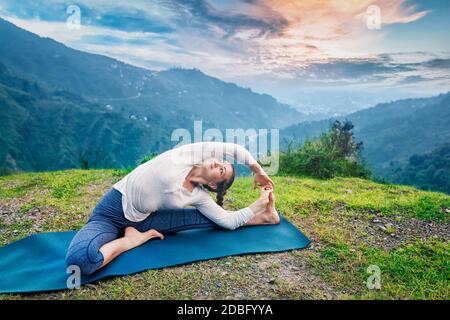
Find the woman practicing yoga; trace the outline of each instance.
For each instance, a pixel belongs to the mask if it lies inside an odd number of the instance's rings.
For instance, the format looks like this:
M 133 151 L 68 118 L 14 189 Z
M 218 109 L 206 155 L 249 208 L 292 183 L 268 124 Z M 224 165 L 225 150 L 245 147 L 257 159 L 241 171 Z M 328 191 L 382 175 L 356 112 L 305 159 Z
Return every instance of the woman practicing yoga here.
M 275 197 L 273 191 L 273 182 L 247 150 L 241 146 L 233 143 L 209 142 L 197 142 L 169 150 L 136 168 L 113 186 L 95 207 L 87 223 L 74 237 L 68 249 L 66 257 L 66 265 L 78 265 L 83 275 L 91 274 L 106 265 L 123 252 L 141 245 L 153 238 L 163 239 L 165 234 L 184 230 L 211 227 L 225 228 L 232 230 L 244 225 L 277 224 L 280 220 L 275 207 Z M 254 174 L 254 187 L 261 185 L 260 198 L 247 207 L 236 211 L 227 211 L 222 208 L 223 197 L 234 181 L 235 170 L 232 164 L 224 159 L 227 155 L 250 167 Z M 209 195 L 208 190 L 217 193 L 217 204 Z M 187 206 L 194 208 L 183 208 Z

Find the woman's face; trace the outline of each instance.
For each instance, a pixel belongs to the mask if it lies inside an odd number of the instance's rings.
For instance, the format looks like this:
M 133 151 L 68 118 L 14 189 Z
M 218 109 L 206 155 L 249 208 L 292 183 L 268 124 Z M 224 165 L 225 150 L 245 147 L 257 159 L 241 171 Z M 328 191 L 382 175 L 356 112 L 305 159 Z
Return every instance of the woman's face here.
M 233 168 L 229 162 L 225 160 L 219 160 L 215 158 L 211 158 L 204 161 L 202 165 L 204 178 L 206 178 L 209 182 L 216 183 L 220 183 L 231 178 L 233 173 Z

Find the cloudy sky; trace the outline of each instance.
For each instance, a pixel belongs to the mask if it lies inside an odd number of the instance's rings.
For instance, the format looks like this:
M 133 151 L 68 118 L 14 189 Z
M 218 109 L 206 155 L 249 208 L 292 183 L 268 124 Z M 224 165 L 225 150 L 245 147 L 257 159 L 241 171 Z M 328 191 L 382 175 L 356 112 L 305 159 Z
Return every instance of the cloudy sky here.
M 378 101 L 405 96 L 426 96 L 450 90 L 450 18 L 450 1 L 428 0 L 199 0 L 110 1 L 0 0 L 0 16 L 29 31 L 52 38 L 76 49 L 107 55 L 135 65 L 157 70 L 173 67 L 196 68 L 210 75 L 248 87 L 258 92 L 267 92 L 284 102 L 301 105 L 312 96 L 327 93 L 331 104 L 334 95 L 348 95 L 359 101 L 369 97 Z M 69 5 L 76 5 L 80 10 L 81 28 L 69 28 L 66 21 L 74 17 Z

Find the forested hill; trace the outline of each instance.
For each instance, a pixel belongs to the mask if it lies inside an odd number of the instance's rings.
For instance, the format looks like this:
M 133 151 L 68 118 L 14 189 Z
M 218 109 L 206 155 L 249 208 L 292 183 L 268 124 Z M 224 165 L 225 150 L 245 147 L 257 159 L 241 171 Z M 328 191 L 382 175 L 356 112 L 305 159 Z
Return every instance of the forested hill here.
M 0 48 L 0 62 L 19 77 L 38 82 L 48 89 L 68 91 L 84 97 L 87 100 L 111 105 L 112 109 L 128 116 L 132 114 L 139 118 L 145 116 L 150 119 L 153 114 L 172 118 L 180 111 L 214 123 L 218 127 L 242 128 L 281 127 L 301 121 L 304 116 L 292 108 L 278 102 L 272 97 L 265 94 L 258 94 L 250 90 L 206 75 L 198 70 L 174 69 L 158 72 L 133 66 L 105 56 L 75 50 L 48 38 L 43 38 L 22 29 L 0 18 L 0 37 L 2 41 Z
M 443 145 L 450 140 L 450 93 L 445 93 L 431 98 L 407 99 L 380 104 L 368 109 L 359 111 L 338 119 L 349 119 L 355 126 L 354 131 L 356 139 L 363 142 L 364 148 L 363 155 L 367 163 L 377 176 L 386 177 L 391 177 L 393 171 L 406 166 L 413 155 L 421 155 L 429 153 Z M 327 130 L 330 124 L 334 119 L 302 123 L 285 128 L 280 132 L 281 139 L 285 142 L 294 139 L 300 142 L 308 138 L 314 138 Z

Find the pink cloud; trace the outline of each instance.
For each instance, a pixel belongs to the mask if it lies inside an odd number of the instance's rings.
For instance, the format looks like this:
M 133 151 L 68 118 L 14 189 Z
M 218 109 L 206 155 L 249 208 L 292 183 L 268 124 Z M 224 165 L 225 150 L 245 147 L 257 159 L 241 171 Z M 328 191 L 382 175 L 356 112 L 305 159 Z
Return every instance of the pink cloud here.
M 375 31 L 368 28 L 366 24 L 367 17 L 367 8 L 372 5 L 376 5 L 380 10 L 381 26 L 396 23 L 409 23 L 421 19 L 426 15 L 427 11 L 417 12 L 414 5 L 406 6 L 405 0 L 271 0 L 263 0 L 255 2 L 241 2 L 234 6 L 233 13 L 239 13 L 277 27 L 276 32 L 267 33 L 258 38 L 247 38 L 244 45 L 249 53 L 257 54 L 259 65 L 255 67 L 265 71 L 278 71 L 301 67 L 313 62 L 321 61 L 325 62 L 336 59 L 366 57 L 375 43 L 383 38 L 383 30 Z M 248 59 L 248 65 L 253 64 L 255 58 Z

